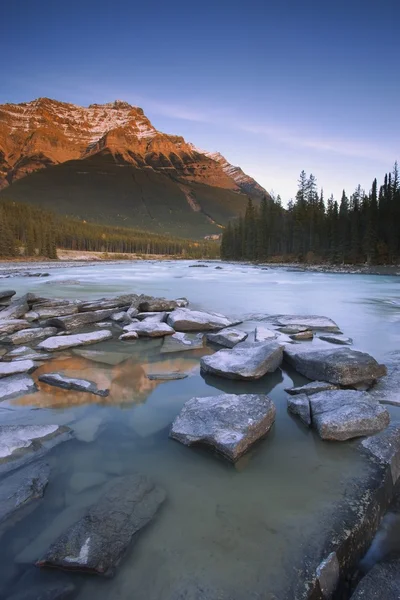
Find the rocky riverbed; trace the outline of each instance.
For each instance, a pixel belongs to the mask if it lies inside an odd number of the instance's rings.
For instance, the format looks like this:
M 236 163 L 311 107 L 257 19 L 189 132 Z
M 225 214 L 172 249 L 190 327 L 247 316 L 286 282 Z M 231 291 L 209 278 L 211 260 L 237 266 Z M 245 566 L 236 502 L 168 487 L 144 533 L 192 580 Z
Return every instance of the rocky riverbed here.
M 399 476 L 400 428 L 390 423 L 398 398 L 399 359 L 394 354 L 385 366 L 369 353 L 353 348 L 352 341 L 329 316 L 303 314 L 266 314 L 256 323 L 244 314 L 231 316 L 193 307 L 185 297 L 169 299 L 132 292 L 105 298 L 51 298 L 33 291 L 22 295 L 6 288 L 0 291 L 0 468 L 4 499 L 0 525 L 6 540 L 13 541 L 13 531 L 21 537 L 23 523 L 31 523 L 33 537 L 32 513 L 47 522 L 42 506 L 53 512 L 58 524 L 47 526 L 45 535 L 23 547 L 14 541 L 13 566 L 6 578 L 7 597 L 16 598 L 31 564 L 41 568 L 33 586 L 37 598 L 50 587 L 49 598 L 67 597 L 72 593 L 83 599 L 96 592 L 106 599 L 105 590 L 73 573 L 78 570 L 110 577 L 122 572 L 122 586 L 129 584 L 124 564 L 137 564 L 142 573 L 137 581 L 143 598 L 259 598 L 263 590 L 281 594 L 281 598 L 329 598 L 349 579 L 376 529 Z M 334 444 L 333 463 L 346 456 L 340 480 L 357 482 L 350 511 L 343 506 L 326 525 L 326 538 L 313 539 L 303 563 L 294 568 L 302 577 L 287 574 L 286 582 L 264 579 L 251 590 L 235 589 L 225 577 L 213 584 L 193 577 L 184 582 L 143 583 L 146 555 L 132 547 L 135 539 L 165 540 L 165 532 L 170 531 L 168 505 L 176 501 L 174 493 L 151 459 L 153 447 L 167 458 L 163 470 L 174 470 L 174 460 L 183 467 L 210 471 L 232 480 L 232 472 L 246 476 L 246 464 L 256 464 L 260 457 L 273 457 L 280 424 L 277 414 L 288 423 L 292 421 L 302 441 L 294 455 L 317 444 L 319 456 L 328 456 Z M 96 450 L 90 468 L 80 474 L 79 443 L 90 447 L 81 452 L 81 462 L 97 439 L 124 443 L 125 453 L 140 449 L 129 468 L 111 467 L 102 470 Z M 99 410 L 71 414 L 71 406 L 88 407 L 95 401 L 107 406 L 139 404 L 133 414 L 120 410 L 114 424 L 116 438 Z M 140 419 L 140 409 L 149 392 L 172 384 L 175 399 L 168 408 L 159 400 L 151 418 Z M 71 476 L 74 492 L 67 488 L 63 503 L 53 488 L 63 479 L 61 465 L 70 446 L 75 462 Z M 224 510 L 219 491 L 213 496 L 210 482 L 210 507 L 224 524 L 225 535 L 234 525 Z M 294 385 L 287 387 L 287 396 L 273 397 L 274 384 L 290 371 Z M 250 528 L 232 538 L 250 545 L 263 534 Z M 47 566 L 73 571 L 69 577 L 48 577 Z M 284 525 L 276 535 L 294 540 L 287 511 Z M 138 357 L 151 356 L 151 370 L 138 367 Z M 312 511 L 305 509 L 301 530 L 304 537 Z M 297 552 L 292 547 L 281 559 L 286 561 Z M 215 393 L 206 395 L 204 384 Z M 71 494 L 83 499 L 70 502 Z M 363 465 L 362 475 L 353 466 Z M 290 492 L 303 494 L 300 486 Z M 126 598 L 126 590 L 117 593 Z

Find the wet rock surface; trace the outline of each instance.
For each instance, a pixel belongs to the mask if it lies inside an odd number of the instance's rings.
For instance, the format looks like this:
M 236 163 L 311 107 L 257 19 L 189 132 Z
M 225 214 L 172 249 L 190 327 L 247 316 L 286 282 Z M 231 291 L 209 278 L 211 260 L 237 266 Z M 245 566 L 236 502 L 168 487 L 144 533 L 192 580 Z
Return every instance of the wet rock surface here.
M 25 373 L 30 373 L 34 371 L 38 366 L 31 360 L 19 360 L 21 361 L 5 362 L 0 362 L 0 379 L 14 375 Z
M 94 332 L 71 335 L 57 336 L 51 337 L 38 344 L 37 349 L 53 352 L 73 347 L 92 344 L 112 338 L 112 333 L 106 329 Z
M 30 323 L 25 319 L 4 319 L 0 321 L 0 334 L 10 334 L 30 327 Z
M 245 341 L 248 336 L 246 332 L 232 328 L 228 328 L 216 333 L 209 333 L 206 337 L 207 341 L 229 348 L 233 348 L 235 346 L 239 343 Z
M 47 373 L 39 376 L 39 381 L 46 384 L 68 390 L 74 390 L 89 393 L 103 397 L 109 396 L 109 389 L 99 389 L 95 383 L 87 380 L 68 377 L 58 373 Z
M 354 342 L 353 341 L 352 339 L 346 336 L 339 334 L 327 334 L 323 335 L 319 335 L 319 339 L 333 344 L 342 345 L 350 345 Z
M 307 426 L 311 426 L 311 418 L 310 403 L 307 394 L 300 394 L 293 397 L 288 397 L 288 412 L 289 412 L 299 417 L 302 422 Z
M 277 332 L 264 326 L 258 326 L 255 330 L 255 334 L 254 338 L 256 342 L 263 342 L 272 340 L 277 338 Z
M 400 365 L 396 363 L 389 365 L 387 375 L 385 376 L 376 383 L 370 391 L 371 395 L 376 398 L 379 402 L 396 406 L 400 406 Z
M 52 336 L 57 333 L 57 329 L 53 327 L 44 327 L 42 328 L 39 327 L 35 328 L 28 328 L 17 332 L 10 335 L 7 341 L 14 345 L 31 343 L 46 337 Z
M 27 375 L 23 374 L 19 374 L 13 376 L 7 377 L 3 379 L 0 379 L 0 401 L 8 400 L 19 396 L 36 392 L 38 388 L 37 387 L 33 379 Z
M 167 381 L 172 380 L 178 380 L 187 378 L 189 376 L 185 373 L 179 372 L 171 372 L 167 373 L 148 373 L 146 377 L 150 380 L 163 380 Z
M 168 300 L 164 298 L 151 298 L 153 299 L 146 300 L 140 303 L 139 309 L 144 312 L 159 312 L 172 311 L 178 307 L 177 301 L 173 300 Z
M 181 412 L 172 424 L 170 437 L 188 446 L 201 443 L 210 446 L 230 461 L 235 462 L 258 440 L 267 434 L 275 420 L 276 409 L 273 403 L 267 396 L 251 394 L 236 395 L 232 394 L 224 394 L 218 396 L 199 398 L 193 398 L 186 403 Z
M 162 353 L 168 353 L 179 352 L 198 349 L 203 348 L 204 344 L 204 334 L 196 334 L 177 332 L 172 335 L 164 338 L 163 344 L 160 351 Z
M 275 342 L 255 343 L 253 344 L 245 342 L 234 347 L 233 349 L 221 350 L 210 356 L 203 357 L 200 362 L 202 373 L 217 375 L 231 379 L 237 379 L 250 380 L 262 378 L 266 373 L 272 373 L 279 367 L 282 362 L 283 353 L 282 346 Z
M 32 570 L 28 570 L 20 579 L 16 585 L 11 589 L 11 594 L 7 596 L 6 600 L 66 600 L 74 595 L 76 588 L 72 581 L 64 574 L 57 572 L 43 571 L 33 567 Z
M 138 334 L 139 337 L 163 337 L 168 335 L 172 335 L 175 333 L 174 329 L 165 323 L 161 323 L 156 321 L 145 320 L 140 322 L 134 323 L 124 327 L 124 333 L 130 333 L 134 332 Z
M 268 318 L 268 320 L 278 326 L 287 328 L 288 326 L 303 327 L 316 331 L 324 331 L 339 332 L 339 327 L 332 319 L 323 316 L 307 315 L 275 315 Z
M 14 513 L 34 500 L 42 497 L 48 482 L 50 473 L 50 469 L 49 465 L 41 461 L 39 461 L 21 468 L 1 480 L 0 491 L 0 523 L 11 517 Z
M 0 320 L 15 319 L 19 319 L 24 316 L 25 313 L 28 312 L 29 308 L 26 298 L 26 296 L 22 296 L 22 297 L 12 301 L 7 308 L 3 309 L 0 313 Z
M 331 390 L 338 389 L 338 386 L 325 382 L 315 381 L 304 385 L 296 387 L 290 388 L 286 388 L 285 391 L 291 395 L 301 394 L 305 393 L 309 396 L 315 393 Z
M 51 566 L 66 570 L 79 570 L 106 576 L 113 576 L 127 549 L 136 535 L 146 524 L 152 520 L 165 499 L 165 492 L 145 477 L 137 474 L 111 481 L 105 492 L 95 505 L 90 508 L 86 515 L 62 535 L 37 562 L 37 566 Z
M 202 311 L 195 311 L 184 308 L 178 308 L 169 315 L 167 322 L 171 327 L 177 331 L 183 332 L 188 331 L 216 331 L 233 325 L 232 321 L 223 315 L 215 313 L 210 313 Z
M 365 575 L 357 587 L 354 593 L 351 597 L 351 600 L 399 600 L 400 596 L 400 558 L 384 561 L 375 565 L 367 575 Z
M 62 317 L 47 320 L 47 324 L 67 331 L 85 327 L 86 326 L 101 321 L 110 317 L 115 311 L 111 308 L 109 309 L 101 310 L 84 312 Z

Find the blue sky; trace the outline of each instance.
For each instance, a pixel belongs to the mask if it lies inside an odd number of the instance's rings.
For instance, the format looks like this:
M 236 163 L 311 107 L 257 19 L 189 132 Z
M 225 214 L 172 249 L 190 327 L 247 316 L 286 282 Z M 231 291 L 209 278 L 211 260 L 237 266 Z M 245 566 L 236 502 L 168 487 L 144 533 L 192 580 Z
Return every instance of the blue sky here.
M 254 177 L 267 189 L 280 193 L 285 202 L 295 194 L 299 172 L 304 169 L 315 174 L 325 193 L 340 196 L 343 186 L 350 193 L 358 183 L 368 190 L 374 176 L 381 177 L 400 156 L 400 123 L 399 114 L 400 0 L 327 0 L 232 1 L 218 0 L 153 2 L 73 0 L 67 2 L 14 0 L 3 4 L 0 10 L 0 46 L 1 56 L 0 103 L 25 101 L 44 96 L 84 105 L 122 99 L 142 107 L 155 126 L 162 131 L 180 134 L 203 149 L 219 151 Z

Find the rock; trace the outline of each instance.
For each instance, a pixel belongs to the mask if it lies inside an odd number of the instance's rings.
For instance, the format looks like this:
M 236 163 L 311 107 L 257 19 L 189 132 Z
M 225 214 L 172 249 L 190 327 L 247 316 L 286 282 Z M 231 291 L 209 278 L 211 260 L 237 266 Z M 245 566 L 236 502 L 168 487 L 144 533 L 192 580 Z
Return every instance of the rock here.
M 141 322 L 131 324 L 125 327 L 124 328 L 124 332 L 127 333 L 135 332 L 141 337 L 161 337 L 174 334 L 174 329 L 165 323 L 160 323 L 146 320 Z
M 308 396 L 319 392 L 338 389 L 338 386 L 325 382 L 316 381 L 308 383 L 302 386 L 290 388 L 284 390 L 291 395 L 301 394 L 306 393 Z
M 0 334 L 8 334 L 25 329 L 30 327 L 30 323 L 26 320 L 18 319 L 5 319 L 0 321 Z
M 127 311 L 127 313 L 126 314 L 132 319 L 136 318 L 139 313 L 139 311 L 138 309 L 134 307 L 130 307 Z
M 396 484 L 400 477 L 400 424 L 396 423 L 390 425 L 383 431 L 377 434 L 362 440 L 361 446 L 382 463 L 389 466 L 391 472 L 393 484 Z
M 95 328 L 96 327 L 103 328 L 108 328 L 106 327 L 112 328 L 114 324 L 114 323 L 110 321 L 102 321 L 100 322 L 94 323 Z
M 37 387 L 32 378 L 26 375 L 14 375 L 0 380 L 0 401 L 4 401 L 23 395 L 36 392 L 38 388 Z
M 195 311 L 184 308 L 178 308 L 170 314 L 166 322 L 177 331 L 185 332 L 186 331 L 216 331 L 232 325 L 234 323 L 224 316 L 216 313 L 209 313 L 201 311 Z
M 306 331 L 290 334 L 290 338 L 297 341 L 308 340 L 313 339 L 314 335 L 312 331 L 310 330 L 306 330 Z
M 235 462 L 258 440 L 267 434 L 275 420 L 276 409 L 273 403 L 267 396 L 250 394 L 237 395 L 231 394 L 223 394 L 218 396 L 210 397 L 193 398 L 186 403 L 181 412 L 172 424 L 170 437 L 188 446 L 199 443 L 209 445 L 230 461 Z
M 67 570 L 79 570 L 100 575 L 113 576 L 134 536 L 148 523 L 152 520 L 165 498 L 165 492 L 142 475 L 132 475 L 128 477 L 114 479 L 107 487 L 105 492 L 94 506 L 89 509 L 88 513 L 69 529 L 50 547 L 45 555 L 36 564 L 41 567 L 46 566 L 56 567 Z
M 177 301 L 173 300 L 168 300 L 164 298 L 152 298 L 152 299 L 141 302 L 139 306 L 140 311 L 145 312 L 159 312 L 172 311 L 178 307 Z
M 120 335 L 119 338 L 119 340 L 124 341 L 134 340 L 139 338 L 139 335 L 137 331 L 131 331 Z
M 77 440 L 84 442 L 89 443 L 93 442 L 97 437 L 103 424 L 104 424 L 103 418 L 97 415 L 93 415 L 80 420 L 77 422 L 71 425 L 75 436 Z
M 202 373 L 217 375 L 231 379 L 239 379 L 250 380 L 259 379 L 267 373 L 274 372 L 280 365 L 282 361 L 282 346 L 275 342 L 270 342 L 250 344 L 245 342 L 230 350 L 221 350 L 210 356 L 203 357 L 200 362 Z
M 0 291 L 0 304 L 2 304 L 9 301 L 16 293 L 14 290 L 3 290 L 5 291 Z
M 66 316 L 74 314 L 78 312 L 79 305 L 75 304 L 66 304 L 58 306 L 47 306 L 42 307 L 38 305 L 35 308 L 35 313 L 38 314 L 40 319 L 57 317 Z
M 278 328 L 281 333 L 288 334 L 288 335 L 300 333 L 305 332 L 309 330 L 308 327 L 292 325 L 288 325 L 290 326 L 280 327 Z
M 327 317 L 310 315 L 276 315 L 268 318 L 269 321 L 272 322 L 278 326 L 285 327 L 290 326 L 305 327 L 314 331 L 318 330 L 323 331 L 339 332 L 339 328 L 335 322 Z
M 396 406 L 400 406 L 400 366 L 397 364 L 389 366 L 387 375 L 378 381 L 371 390 L 371 394 L 375 399 L 384 404 L 388 404 Z
M 39 361 L 43 360 L 47 360 L 53 357 L 48 354 L 37 352 L 29 347 L 25 346 L 18 346 L 12 350 L 2 357 L 4 361 L 27 360 Z
M 179 372 L 171 372 L 167 373 L 148 373 L 146 377 L 150 380 L 163 380 L 167 381 L 172 380 L 178 380 L 183 379 L 188 377 L 189 376 L 185 373 Z
M 21 465 L 17 460 L 27 451 L 36 452 L 37 455 L 41 455 L 40 450 L 47 449 L 70 438 L 70 428 L 53 424 L 47 425 L 4 425 L 0 426 L 0 454 L 1 472 L 9 470 L 8 466 L 4 464 L 10 461 L 14 461 L 11 467 L 14 467 L 14 462 L 19 466 Z
M 8 341 L 14 345 L 30 343 L 40 339 L 54 335 L 57 333 L 57 329 L 53 327 L 38 327 L 34 328 L 30 328 L 19 331 L 9 336 Z
M 0 312 L 0 320 L 19 319 L 24 316 L 25 313 L 29 311 L 29 307 L 25 296 L 11 302 L 9 306 Z
M 186 308 L 189 304 L 189 302 L 187 298 L 183 297 L 175 300 L 176 303 L 178 308 Z
M 35 294 L 29 293 L 26 296 L 26 298 L 28 303 L 34 310 L 42 308 L 46 308 L 65 306 L 70 305 L 81 304 L 75 301 L 71 302 L 72 301 L 66 299 L 48 298 L 36 296 Z
M 23 373 L 30 373 L 34 371 L 38 366 L 31 360 L 19 360 L 21 361 L 5 362 L 0 362 L 0 379 L 6 377 Z
M 131 322 L 131 318 L 127 315 L 127 313 L 123 311 L 118 311 L 120 312 L 113 313 L 110 317 L 111 321 L 118 323 L 129 323 Z
M 71 490 L 75 493 L 80 493 L 86 490 L 103 484 L 107 481 L 107 477 L 105 473 L 87 472 L 74 472 L 70 479 L 69 486 Z
M 278 334 L 274 331 L 263 326 L 258 326 L 255 330 L 255 334 L 254 338 L 256 342 L 264 342 L 276 339 Z
M 80 312 L 72 315 L 50 319 L 47 323 L 48 325 L 63 329 L 68 331 L 74 329 L 83 327 L 101 321 L 110 317 L 115 312 L 112 308 L 110 309 L 100 310 L 96 311 Z
M 24 319 L 30 323 L 35 321 L 39 320 L 39 315 L 37 312 L 33 311 L 29 311 L 24 315 Z
M 49 479 L 50 470 L 49 465 L 43 462 L 37 462 L 26 466 L 9 475 L 1 481 L 0 492 L 0 523 L 4 521 L 14 513 L 34 500 L 43 497 L 45 488 Z
M 208 268 L 208 265 L 200 264 L 196 264 L 192 265 L 189 265 L 189 268 Z
M 363 578 L 358 585 L 354 593 L 351 597 L 351 600 L 399 600 L 400 596 L 400 558 L 394 558 L 390 560 L 386 560 L 376 564 Z
M 285 346 L 284 355 L 285 360 L 300 373 L 311 380 L 319 380 L 341 385 L 352 385 L 363 382 L 371 382 L 381 377 L 386 374 L 386 367 L 377 363 L 375 359 L 368 354 L 363 352 L 353 350 L 347 347 L 337 348 L 314 347 L 311 345 L 305 349 L 303 344 L 299 345 Z
M 331 334 L 327 335 L 320 335 L 319 337 L 321 340 L 335 344 L 342 345 L 350 345 L 354 342 L 353 341 L 352 339 L 343 335 L 337 334 Z
M 108 365 L 115 366 L 120 364 L 132 357 L 131 352 L 126 352 L 102 350 L 92 350 L 84 348 L 78 348 L 73 350 L 73 353 L 86 359 L 96 362 Z
M 177 332 L 172 335 L 164 338 L 160 353 L 168 353 L 186 351 L 192 350 L 199 349 L 203 348 L 204 344 L 203 340 L 204 338 L 203 334 L 186 334 L 182 332 Z
M 138 313 L 137 318 L 137 319 L 142 321 L 145 320 L 149 320 L 155 322 L 165 322 L 167 318 L 167 313 L 165 312 L 141 312 L 143 313 Z
M 340 580 L 340 564 L 336 552 L 331 552 L 326 559 L 321 562 L 316 570 L 316 577 L 322 594 L 322 598 L 328 600 L 332 599 Z
M 305 425 L 310 426 L 311 422 L 310 405 L 308 396 L 305 394 L 300 394 L 293 397 L 290 397 L 287 399 L 288 405 L 287 407 L 289 412 L 299 417 Z
M 47 339 L 38 344 L 37 348 L 41 350 L 52 352 L 62 350 L 73 347 L 97 343 L 101 341 L 107 340 L 112 338 L 112 332 L 105 330 L 101 330 L 94 332 L 77 334 L 73 335 L 54 336 Z
M 115 309 L 123 307 L 129 307 L 133 303 L 137 302 L 140 297 L 136 294 L 128 294 L 113 298 L 105 298 L 88 302 L 85 302 L 80 305 L 79 310 L 81 312 L 89 312 L 102 310 L 107 309 Z
M 353 390 L 333 390 L 314 394 L 309 398 L 312 423 L 322 439 L 342 441 L 356 437 L 372 435 L 384 429 L 389 425 L 390 419 L 389 413 L 375 400 L 366 392 L 361 392 Z
M 59 387 L 63 389 L 78 391 L 89 393 L 103 397 L 109 396 L 109 389 L 99 389 L 95 383 L 87 380 L 68 377 L 57 373 L 47 373 L 39 376 L 39 381 L 48 385 Z
M 209 333 L 206 337 L 207 341 L 229 348 L 233 348 L 237 344 L 241 342 L 245 341 L 248 336 L 246 332 L 232 328 L 228 328 L 216 333 Z

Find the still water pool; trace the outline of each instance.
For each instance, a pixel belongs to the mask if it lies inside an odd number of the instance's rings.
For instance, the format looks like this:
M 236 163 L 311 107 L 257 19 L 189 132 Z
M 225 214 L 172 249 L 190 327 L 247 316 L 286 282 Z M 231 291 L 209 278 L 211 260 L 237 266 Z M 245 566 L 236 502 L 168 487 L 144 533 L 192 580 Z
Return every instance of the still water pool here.
M 312 538 L 317 554 L 330 532 L 324 521 L 342 499 L 349 484 L 367 465 L 352 443 L 324 443 L 287 413 L 284 388 L 307 381 L 286 367 L 256 382 L 237 382 L 199 375 L 199 359 L 212 348 L 161 355 L 161 340 L 121 342 L 117 339 L 58 355 L 34 372 L 35 380 L 41 373 L 57 371 L 91 380 L 111 390 L 107 398 L 49 388 L 41 383 L 39 392 L 9 402 L 0 411 L 1 423 L 63 423 L 74 429 L 76 438 L 53 449 L 48 457 L 53 472 L 44 498 L 34 511 L 5 532 L 0 547 L 0 590 L 5 598 L 12 585 L 68 526 L 74 523 L 101 494 L 104 484 L 114 477 L 138 471 L 150 477 L 167 491 L 167 502 L 129 551 L 112 581 L 73 573 L 78 600 L 187 600 L 227 598 L 234 600 L 284 598 Z M 335 320 L 357 348 L 370 352 L 379 360 L 400 347 L 400 277 L 322 274 L 222 263 L 209 263 L 204 267 L 192 267 L 193 262 L 143 262 L 51 269 L 48 279 L 16 278 L 2 281 L 0 289 L 13 288 L 19 293 L 30 291 L 47 297 L 96 298 L 128 293 L 141 293 L 172 298 L 186 296 L 192 306 L 244 319 L 243 328 L 251 333 L 260 319 L 271 314 L 322 314 Z M 169 427 L 185 402 L 193 396 L 215 395 L 222 391 L 234 393 L 267 393 L 277 406 L 277 419 L 270 434 L 234 466 L 204 450 L 184 447 L 168 438 Z M 149 381 L 146 373 L 183 370 L 189 378 L 177 381 Z M 198 586 L 204 588 L 209 595 L 184 594 Z M 390 408 L 393 421 L 399 418 L 398 409 Z

